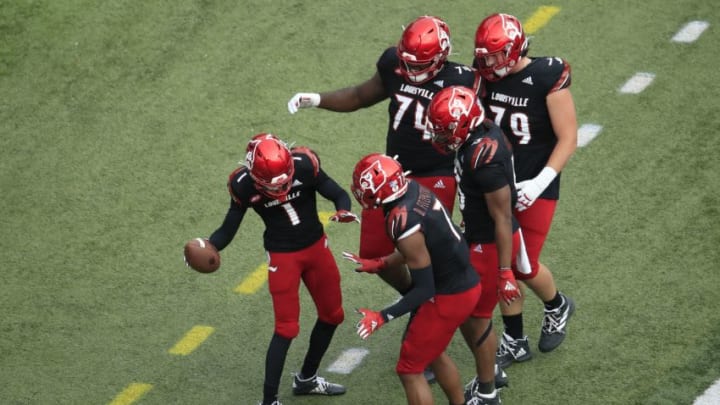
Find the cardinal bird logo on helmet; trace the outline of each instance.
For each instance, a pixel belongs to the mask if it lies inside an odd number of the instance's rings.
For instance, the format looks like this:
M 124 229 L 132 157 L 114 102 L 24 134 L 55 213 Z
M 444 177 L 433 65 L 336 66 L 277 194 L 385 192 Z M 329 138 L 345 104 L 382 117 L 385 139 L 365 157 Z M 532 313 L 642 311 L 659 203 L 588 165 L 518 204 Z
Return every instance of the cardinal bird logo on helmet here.
M 395 200 L 403 195 L 407 190 L 407 181 L 400 165 L 396 160 L 386 155 L 377 153 L 373 153 L 362 158 L 356 165 L 353 174 L 353 182 L 351 186 L 352 193 L 361 205 L 365 208 L 373 208 L 378 206 Z
M 427 111 L 426 131 L 430 133 L 433 147 L 441 153 L 445 154 L 455 152 L 466 140 L 471 132 L 484 120 L 485 114 L 476 94 L 469 88 L 461 86 L 450 86 L 439 91 L 432 99 Z
M 397 55 L 400 61 L 396 72 L 410 82 L 417 84 L 425 83 L 437 75 L 444 65 L 451 51 L 450 31 L 446 23 L 441 18 L 430 16 L 422 16 L 411 23 L 404 30 L 397 47 Z
M 377 194 L 381 186 L 385 184 L 387 180 L 387 175 L 381 165 L 379 160 L 375 160 L 371 165 L 361 173 L 360 180 L 360 188 L 363 192 L 369 190 L 373 194 Z

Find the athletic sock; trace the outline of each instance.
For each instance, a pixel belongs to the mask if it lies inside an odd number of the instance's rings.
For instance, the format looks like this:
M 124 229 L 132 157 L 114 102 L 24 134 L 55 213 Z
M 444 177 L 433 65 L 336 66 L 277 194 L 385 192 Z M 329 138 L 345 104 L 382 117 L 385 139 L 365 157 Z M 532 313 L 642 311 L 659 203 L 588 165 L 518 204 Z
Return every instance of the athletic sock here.
M 523 329 L 524 331 L 523 318 L 522 313 L 514 315 L 502 315 L 505 331 L 508 335 L 514 339 L 520 339 L 524 338 Z
M 478 385 L 477 385 L 479 393 L 486 395 L 491 395 L 495 390 L 495 383 L 494 381 L 486 382 L 482 382 L 478 381 Z
M 263 387 L 263 403 L 271 403 L 277 399 L 280 381 L 286 358 L 292 339 L 285 338 L 277 334 L 273 334 L 266 356 L 265 373 L 265 379 Z
M 310 337 L 309 347 L 301 369 L 300 378 L 305 379 L 312 378 L 317 372 L 320 363 L 332 339 L 337 326 L 318 320 L 317 320 Z
M 550 310 L 558 308 L 562 305 L 564 304 L 564 300 L 562 296 L 560 294 L 557 290 L 555 295 L 551 300 L 547 301 L 544 302 L 545 309 Z

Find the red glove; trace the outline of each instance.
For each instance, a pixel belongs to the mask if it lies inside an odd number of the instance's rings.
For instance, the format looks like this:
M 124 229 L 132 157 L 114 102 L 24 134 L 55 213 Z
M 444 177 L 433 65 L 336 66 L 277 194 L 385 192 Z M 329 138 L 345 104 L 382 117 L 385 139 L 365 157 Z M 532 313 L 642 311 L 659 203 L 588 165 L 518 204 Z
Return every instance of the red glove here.
M 385 322 L 381 313 L 367 309 L 363 308 L 355 310 L 364 317 L 356 324 L 357 333 L 363 340 L 367 339 L 370 335 L 380 328 Z
M 330 217 L 330 221 L 343 223 L 356 222 L 360 223 L 360 220 L 357 215 L 349 211 L 345 210 L 338 210 L 335 214 Z
M 356 272 L 377 273 L 385 268 L 386 264 L 385 257 L 378 258 L 366 259 L 360 257 L 352 253 L 346 252 L 342 252 L 342 254 L 345 259 L 360 265 L 361 266 L 355 269 Z
M 498 291 L 499 297 L 509 304 L 513 301 L 521 296 L 521 293 L 518 285 L 513 273 L 511 269 L 505 268 L 507 269 L 500 269 L 498 272 Z

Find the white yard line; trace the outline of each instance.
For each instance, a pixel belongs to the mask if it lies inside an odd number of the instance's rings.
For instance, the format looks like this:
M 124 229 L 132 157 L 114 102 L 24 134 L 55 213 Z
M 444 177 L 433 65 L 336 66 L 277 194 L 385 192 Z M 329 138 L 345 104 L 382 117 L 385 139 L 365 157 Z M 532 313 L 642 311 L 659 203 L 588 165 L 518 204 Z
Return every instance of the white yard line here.
M 577 146 L 582 147 L 587 146 L 593 139 L 599 135 L 602 130 L 603 126 L 596 124 L 583 124 L 578 130 Z
M 621 93 L 636 94 L 640 93 L 647 87 L 651 84 L 655 77 L 655 73 L 643 72 L 638 72 L 625 83 L 619 90 Z
M 720 378 L 712 385 L 700 396 L 693 402 L 693 405 L 715 405 L 720 404 Z
M 690 43 L 696 41 L 709 26 L 709 23 L 706 21 L 691 21 L 684 26 L 675 34 L 671 40 L 674 42 L 685 43 Z
M 327 368 L 327 371 L 340 374 L 350 374 L 354 369 L 360 365 L 365 357 L 370 352 L 364 348 L 351 348 L 342 352 L 338 358 Z

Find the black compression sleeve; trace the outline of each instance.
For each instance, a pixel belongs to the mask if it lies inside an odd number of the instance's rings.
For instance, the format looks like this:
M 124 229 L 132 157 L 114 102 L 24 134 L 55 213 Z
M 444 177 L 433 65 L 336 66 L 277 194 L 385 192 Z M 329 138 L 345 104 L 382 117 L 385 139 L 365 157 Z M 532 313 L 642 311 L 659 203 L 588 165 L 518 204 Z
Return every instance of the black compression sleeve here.
M 317 191 L 325 198 L 334 202 L 336 210 L 344 210 L 351 211 L 351 201 L 348 193 L 343 189 L 331 178 L 327 176 L 323 176 L 326 180 L 322 181 L 318 186 Z
M 412 288 L 395 304 L 381 311 L 381 313 L 386 322 L 403 315 L 415 309 L 435 295 L 435 290 L 432 265 L 419 269 L 410 269 L 410 273 L 412 281 Z
M 231 205 L 221 226 L 211 234 L 209 238 L 210 242 L 215 246 L 218 251 L 224 249 L 232 240 L 237 232 L 247 209 L 238 205 L 233 201 Z

